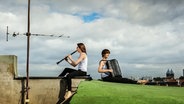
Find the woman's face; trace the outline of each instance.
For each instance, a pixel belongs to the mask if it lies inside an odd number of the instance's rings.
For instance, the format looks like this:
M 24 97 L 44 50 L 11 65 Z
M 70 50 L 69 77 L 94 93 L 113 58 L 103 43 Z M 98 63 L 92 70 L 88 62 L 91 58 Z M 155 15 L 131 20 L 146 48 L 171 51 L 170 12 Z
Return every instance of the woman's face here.
M 106 59 L 108 58 L 110 54 L 108 53 L 107 52 L 104 56 L 105 60 Z
M 77 45 L 76 49 L 79 53 L 81 51 L 79 47 Z

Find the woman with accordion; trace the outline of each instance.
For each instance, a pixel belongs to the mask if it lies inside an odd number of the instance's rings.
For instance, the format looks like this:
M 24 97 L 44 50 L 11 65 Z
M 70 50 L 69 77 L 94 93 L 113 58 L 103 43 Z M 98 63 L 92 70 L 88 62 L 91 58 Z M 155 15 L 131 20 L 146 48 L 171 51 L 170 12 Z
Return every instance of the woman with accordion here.
M 98 68 L 98 72 L 101 73 L 101 77 L 103 81 L 113 82 L 124 83 L 128 83 L 135 84 L 138 82 L 127 78 L 123 78 L 121 74 L 121 69 L 120 71 L 119 65 L 116 59 L 111 60 L 107 60 L 110 54 L 110 51 L 108 49 L 104 49 L 103 51 L 102 49 L 101 56 L 102 54 L 102 59 L 99 64 Z

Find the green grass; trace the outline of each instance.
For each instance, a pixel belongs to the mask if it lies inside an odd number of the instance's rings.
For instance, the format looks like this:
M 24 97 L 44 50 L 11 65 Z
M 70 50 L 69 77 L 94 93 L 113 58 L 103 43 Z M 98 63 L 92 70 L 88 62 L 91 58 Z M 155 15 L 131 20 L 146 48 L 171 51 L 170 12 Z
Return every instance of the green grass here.
M 78 89 L 76 94 L 74 96 L 71 101 L 71 104 L 184 104 L 184 87 L 174 87 L 158 86 L 138 85 L 130 84 L 114 83 L 99 81 L 94 80 L 92 81 L 87 81 L 81 82 Z

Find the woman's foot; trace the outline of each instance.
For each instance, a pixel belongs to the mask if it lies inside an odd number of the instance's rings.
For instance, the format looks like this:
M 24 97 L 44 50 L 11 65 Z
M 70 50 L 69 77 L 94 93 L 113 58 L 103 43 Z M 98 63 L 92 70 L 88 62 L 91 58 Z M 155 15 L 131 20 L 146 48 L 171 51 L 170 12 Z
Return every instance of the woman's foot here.
M 67 91 L 64 97 L 66 99 L 67 99 L 72 95 L 71 91 Z
M 144 84 L 148 83 L 148 80 L 138 80 L 137 83 L 140 84 Z

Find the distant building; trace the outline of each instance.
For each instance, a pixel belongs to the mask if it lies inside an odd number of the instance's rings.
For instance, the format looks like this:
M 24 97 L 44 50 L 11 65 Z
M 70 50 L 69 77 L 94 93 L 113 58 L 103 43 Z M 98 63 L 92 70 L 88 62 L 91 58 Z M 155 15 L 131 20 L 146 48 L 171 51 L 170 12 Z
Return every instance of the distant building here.
M 174 73 L 171 68 L 171 70 L 168 69 L 166 73 L 166 79 L 174 79 Z

